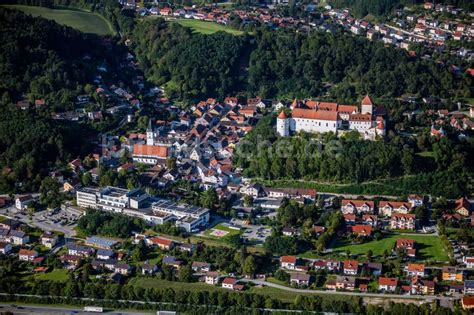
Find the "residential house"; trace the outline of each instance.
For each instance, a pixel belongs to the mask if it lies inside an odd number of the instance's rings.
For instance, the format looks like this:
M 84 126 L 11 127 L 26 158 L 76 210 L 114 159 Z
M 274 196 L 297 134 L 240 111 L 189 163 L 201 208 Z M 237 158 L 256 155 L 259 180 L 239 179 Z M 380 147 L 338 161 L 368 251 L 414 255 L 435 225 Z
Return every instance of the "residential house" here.
M 142 275 L 154 275 L 158 270 L 158 266 L 154 264 L 150 264 L 146 263 L 141 266 Z
M 94 252 L 94 249 L 90 247 L 86 246 L 78 245 L 74 243 L 68 243 L 67 246 L 68 250 L 68 254 L 74 256 L 90 257 Z
M 456 268 L 454 267 L 448 266 L 444 266 L 442 269 L 442 280 L 445 281 L 455 281 L 462 282 L 464 279 L 464 273 Z
M 379 290 L 387 292 L 395 292 L 396 289 L 398 284 L 398 279 L 396 278 L 379 277 L 378 281 L 379 285 Z
M 133 268 L 129 265 L 125 263 L 118 263 L 115 265 L 114 272 L 124 275 L 127 275 L 131 273 L 132 269 Z
M 223 280 L 222 285 L 222 287 L 227 289 L 231 289 L 233 290 L 235 285 L 237 284 L 237 279 L 228 277 L 227 277 Z
M 205 282 L 206 284 L 215 285 L 217 284 L 219 280 L 219 276 L 218 272 L 207 272 L 205 278 Z
M 302 273 L 296 272 L 298 273 L 292 273 L 290 277 L 290 283 L 293 284 L 300 286 L 307 286 L 310 284 L 310 280 L 311 278 L 309 274 Z
M 368 262 L 364 264 L 362 268 L 368 273 L 375 276 L 379 276 L 381 275 L 383 266 L 382 263 L 372 262 Z
M 343 199 L 341 203 L 341 210 L 343 214 L 370 214 L 374 213 L 374 203 L 373 201 L 365 200 L 357 200 Z
M 470 311 L 474 310 L 474 296 L 463 296 L 461 302 L 461 304 L 464 310 L 468 310 Z
M 409 230 L 414 230 L 416 226 L 416 216 L 413 214 L 393 214 L 391 215 L 390 224 L 390 229 Z
M 409 203 L 410 203 L 412 208 L 416 207 L 421 206 L 424 204 L 424 197 L 416 194 L 410 194 L 407 199 Z
M 471 212 L 471 206 L 469 201 L 464 197 L 460 198 L 461 199 L 456 200 L 456 204 L 455 211 L 460 214 L 464 216 L 469 216 Z
M 423 264 L 412 263 L 408 263 L 406 267 L 405 265 L 405 272 L 406 272 L 408 276 L 417 276 L 424 277 L 425 275 L 425 265 Z
M 349 275 L 357 275 L 359 266 L 359 262 L 355 260 L 345 260 L 343 263 L 343 270 L 344 274 Z
M 82 185 L 78 178 L 73 178 L 63 183 L 63 190 L 66 192 L 75 193 L 78 189 L 82 187 Z
M 11 244 L 2 241 L 1 243 L 0 241 L 0 254 L 7 255 L 11 252 L 12 248 Z
M 38 258 L 38 253 L 34 250 L 29 250 L 21 248 L 19 252 L 19 260 L 23 261 L 32 262 L 37 256 Z
M 435 285 L 434 281 L 426 280 L 421 279 L 420 276 L 414 276 L 412 279 L 411 284 L 412 288 L 411 293 L 413 294 L 430 295 L 434 295 L 435 293 Z
M 464 292 L 462 292 L 466 295 L 470 294 L 474 294 L 474 280 L 465 280 L 464 283 Z
M 166 239 L 159 237 L 153 237 L 147 240 L 149 244 L 154 245 L 161 249 L 162 250 L 170 250 L 174 247 L 175 243 L 172 240 Z
M 297 261 L 299 259 L 295 256 L 281 256 L 280 259 L 280 267 L 285 269 L 294 270 L 296 267 Z
M 109 260 L 114 258 L 115 254 L 113 250 L 109 249 L 99 249 L 96 254 L 96 258 L 102 260 Z
M 24 245 L 28 243 L 29 241 L 29 237 L 25 232 L 18 230 L 10 230 L 8 236 L 10 240 L 10 242 L 14 244 L 15 245 Z
M 340 289 L 352 291 L 355 289 L 356 278 L 352 276 L 337 276 L 336 279 L 336 289 Z
M 292 236 L 299 235 L 300 233 L 299 229 L 294 228 L 290 227 L 284 227 L 282 230 L 282 234 L 285 236 Z
M 356 225 L 352 226 L 349 226 L 348 229 L 351 233 L 356 234 L 357 236 L 368 237 L 366 236 L 371 236 L 372 232 L 372 226 L 370 225 Z
M 43 234 L 41 237 L 41 242 L 43 246 L 50 249 L 54 247 L 57 243 L 58 239 L 58 237 L 55 233 L 48 231 L 44 233 Z
M 165 256 L 164 258 L 163 256 L 162 263 L 165 265 L 171 266 L 177 269 L 178 269 L 181 267 L 182 263 L 182 261 L 178 261 L 174 256 Z
M 211 264 L 206 262 L 198 262 L 194 261 L 192 264 L 192 270 L 195 272 L 209 272 L 211 267 Z
M 83 258 L 83 256 L 82 256 L 66 254 L 60 257 L 61 262 L 65 265 L 68 270 L 70 269 L 74 269 L 79 265 Z
M 389 217 L 393 214 L 395 213 L 399 213 L 406 214 L 411 211 L 412 208 L 410 203 L 408 202 L 392 201 L 380 201 L 379 206 L 379 213 Z
M 463 261 L 466 267 L 466 268 L 470 269 L 474 269 L 474 256 L 464 256 Z
M 370 226 L 374 227 L 378 226 L 379 223 L 377 215 L 364 214 L 362 217 L 362 219 L 361 223 L 366 225 L 370 225 Z
M 15 206 L 18 210 L 22 210 L 26 209 L 27 206 L 34 201 L 34 198 L 30 195 L 22 195 L 24 196 L 20 196 L 16 197 L 15 202 Z
M 331 260 L 327 260 L 326 263 L 326 268 L 331 272 L 339 272 L 340 268 L 340 264 L 341 265 L 339 261 Z
M 354 214 L 345 214 L 343 215 L 346 225 L 351 225 L 355 224 L 356 220 L 356 215 Z
M 406 239 L 398 239 L 396 242 L 396 249 L 403 249 L 405 250 L 408 257 L 415 258 L 416 256 L 416 250 L 415 245 L 416 247 L 416 243 L 414 240 Z

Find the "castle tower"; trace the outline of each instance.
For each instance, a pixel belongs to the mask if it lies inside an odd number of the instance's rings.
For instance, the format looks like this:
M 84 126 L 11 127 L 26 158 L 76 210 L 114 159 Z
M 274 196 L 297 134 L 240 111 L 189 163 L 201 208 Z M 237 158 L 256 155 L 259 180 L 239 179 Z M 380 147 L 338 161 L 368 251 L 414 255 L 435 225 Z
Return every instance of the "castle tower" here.
M 362 101 L 361 104 L 361 112 L 362 114 L 366 114 L 368 113 L 373 114 L 373 103 L 369 96 L 367 94 Z
M 289 136 L 289 119 L 285 113 L 284 111 L 281 111 L 277 118 L 277 134 L 283 137 Z
M 385 120 L 382 116 L 378 116 L 376 119 L 376 132 L 378 135 L 385 136 L 386 129 L 385 126 Z
M 147 145 L 154 145 L 154 133 L 153 131 L 151 119 L 150 118 L 148 126 L 146 130 L 146 141 Z

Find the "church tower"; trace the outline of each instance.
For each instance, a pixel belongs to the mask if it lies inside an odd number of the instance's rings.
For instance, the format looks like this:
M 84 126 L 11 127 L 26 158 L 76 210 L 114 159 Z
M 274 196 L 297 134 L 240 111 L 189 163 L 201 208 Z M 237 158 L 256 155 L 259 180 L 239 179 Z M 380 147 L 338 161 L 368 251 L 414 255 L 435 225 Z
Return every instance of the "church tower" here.
M 148 126 L 146 130 L 146 139 L 147 145 L 154 145 L 154 133 L 153 131 L 151 119 L 150 118 Z

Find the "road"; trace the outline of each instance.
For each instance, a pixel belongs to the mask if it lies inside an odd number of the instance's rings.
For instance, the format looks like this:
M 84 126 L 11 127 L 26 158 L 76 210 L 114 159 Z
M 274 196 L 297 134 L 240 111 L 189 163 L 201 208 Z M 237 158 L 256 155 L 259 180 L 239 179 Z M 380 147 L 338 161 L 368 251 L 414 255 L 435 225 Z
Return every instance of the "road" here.
M 92 314 L 89 312 L 84 312 L 82 308 L 53 307 L 49 306 L 22 305 L 0 303 L 0 312 L 10 312 L 14 314 L 69 314 L 73 313 L 78 314 Z M 152 314 L 155 312 L 144 312 L 114 311 L 109 312 L 105 311 L 104 314 L 131 315 L 135 315 Z
M 428 295 L 421 296 L 417 295 L 407 295 L 393 294 L 371 293 L 354 292 L 340 291 L 321 291 L 306 289 L 299 289 L 285 286 L 274 283 L 261 280 L 245 279 L 241 279 L 238 281 L 245 282 L 251 282 L 258 285 L 263 285 L 287 291 L 291 292 L 300 293 L 310 294 L 333 295 L 338 295 L 355 296 L 364 297 L 385 298 L 402 299 L 425 300 L 428 302 L 431 302 L 435 300 L 446 301 L 452 300 L 452 298 L 448 297 Z

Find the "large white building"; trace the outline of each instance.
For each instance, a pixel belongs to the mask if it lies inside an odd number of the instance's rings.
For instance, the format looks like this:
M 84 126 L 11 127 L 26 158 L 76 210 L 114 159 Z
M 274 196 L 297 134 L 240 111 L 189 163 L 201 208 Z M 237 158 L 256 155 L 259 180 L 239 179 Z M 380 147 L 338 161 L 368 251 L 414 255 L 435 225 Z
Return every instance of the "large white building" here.
M 76 195 L 77 205 L 84 208 L 90 208 L 119 213 L 142 219 L 153 224 L 161 225 L 169 221 L 175 222 L 177 226 L 188 232 L 193 232 L 201 227 L 206 226 L 210 218 L 210 214 L 208 209 L 182 204 L 178 204 L 172 201 L 163 199 L 154 200 L 147 194 L 139 189 L 129 190 L 110 186 L 103 188 L 92 188 L 88 187 L 77 190 Z
M 77 205 L 84 208 L 91 208 L 121 213 L 125 208 L 139 209 L 144 201 L 150 196 L 139 189 L 130 190 L 108 186 L 104 188 L 93 188 L 87 187 L 77 190 L 76 195 Z
M 336 103 L 313 101 L 309 100 L 301 104 L 295 100 L 291 107 L 291 114 L 286 114 L 283 110 L 279 115 L 277 119 L 277 133 L 281 136 L 285 137 L 297 132 L 302 131 L 313 133 L 322 133 L 331 132 L 336 133 L 343 130 L 356 130 L 366 138 L 372 138 L 378 135 L 385 136 L 385 119 L 374 111 L 374 106 L 369 96 L 366 96 L 361 103 L 361 110 L 355 105 L 343 105 Z

